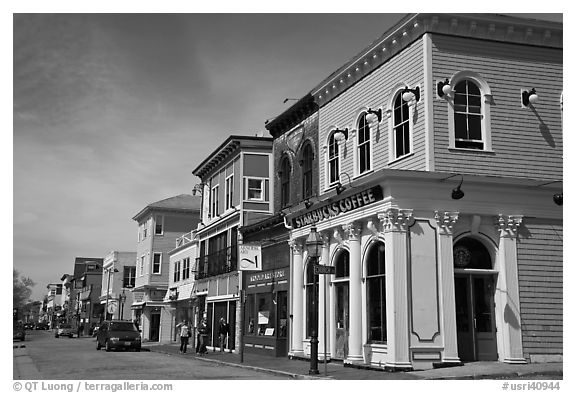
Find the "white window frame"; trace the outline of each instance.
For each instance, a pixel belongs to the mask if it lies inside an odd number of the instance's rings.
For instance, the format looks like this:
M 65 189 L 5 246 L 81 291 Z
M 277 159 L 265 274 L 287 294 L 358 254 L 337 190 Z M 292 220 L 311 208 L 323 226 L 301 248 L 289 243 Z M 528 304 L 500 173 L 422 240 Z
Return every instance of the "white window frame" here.
M 175 283 L 181 281 L 181 274 L 180 269 L 181 261 L 178 261 L 174 262 L 173 281 Z
M 373 155 L 374 147 L 374 131 L 367 122 L 367 126 L 369 127 L 369 137 L 367 142 L 364 142 L 364 144 L 368 144 L 369 148 L 368 149 L 368 162 L 369 168 L 362 172 L 360 170 L 360 147 L 359 140 L 360 130 L 359 124 L 362 117 L 367 115 L 367 109 L 363 108 L 357 113 L 355 122 L 356 128 L 352 133 L 353 135 L 349 136 L 354 138 L 354 176 L 358 177 L 374 171 L 374 159 Z
M 231 174 L 225 178 L 225 210 L 228 210 L 233 208 L 234 183 L 234 174 Z
M 210 201 L 210 215 L 212 218 L 216 217 L 219 213 L 218 214 L 219 208 L 219 184 L 218 184 L 211 188 Z
M 184 280 L 189 279 L 190 275 L 190 257 L 187 257 L 182 260 L 182 280 Z
M 155 216 L 154 225 L 154 235 L 157 236 L 163 236 L 164 234 L 164 215 L 157 215 Z M 157 228 L 159 219 L 162 222 L 160 223 L 161 229 L 160 233 L 157 233 Z
M 408 120 L 409 130 L 408 134 L 409 140 L 409 152 L 400 156 L 396 156 L 396 139 L 395 126 L 394 105 L 397 97 L 400 96 L 400 100 L 404 102 L 402 96 L 402 92 L 408 84 L 404 83 L 399 83 L 390 91 L 390 98 L 388 104 L 387 114 L 388 120 L 388 165 L 414 155 L 414 116 L 415 106 L 419 103 L 413 99 L 413 102 L 406 102 L 409 108 L 409 116 Z
M 330 139 L 334 134 L 336 129 L 340 127 L 332 126 L 327 136 L 325 147 L 325 176 L 324 183 L 326 189 L 330 189 L 340 182 L 341 175 L 342 169 L 342 163 L 343 149 L 347 140 L 340 143 L 336 141 L 338 154 L 338 161 L 337 172 L 338 178 L 333 182 L 330 181 L 330 174 L 331 176 L 330 167 L 330 157 L 329 155 L 330 151 L 329 142 L 330 144 Z M 349 131 L 349 138 L 351 133 Z
M 455 146 L 455 131 L 454 118 L 453 97 L 449 97 L 443 96 L 446 101 L 448 113 L 448 121 L 449 143 L 448 148 L 460 151 L 481 152 L 493 152 L 491 140 L 491 107 L 493 99 L 490 87 L 486 81 L 476 72 L 466 70 L 455 73 L 450 79 L 450 85 L 453 89 L 460 82 L 467 79 L 475 83 L 478 87 L 482 96 L 481 119 L 481 126 L 482 140 L 484 144 L 484 149 L 468 149 Z
M 163 253 L 161 252 L 154 252 L 152 256 L 151 267 L 151 274 L 155 274 L 159 275 L 162 274 L 162 265 Z M 154 271 L 155 261 L 155 257 L 156 255 L 160 255 L 158 266 L 159 267 L 158 272 L 156 272 Z
M 245 200 L 248 201 L 254 201 L 261 202 L 265 201 L 265 191 L 266 193 L 265 186 L 265 178 L 251 177 L 245 177 Z M 260 183 L 260 190 L 261 194 L 260 198 L 250 198 L 250 190 L 249 185 L 250 181 L 256 181 Z
M 141 255 L 140 258 L 140 272 L 139 270 L 140 276 L 141 276 L 145 275 L 144 274 L 145 256 L 146 257 L 145 255 Z

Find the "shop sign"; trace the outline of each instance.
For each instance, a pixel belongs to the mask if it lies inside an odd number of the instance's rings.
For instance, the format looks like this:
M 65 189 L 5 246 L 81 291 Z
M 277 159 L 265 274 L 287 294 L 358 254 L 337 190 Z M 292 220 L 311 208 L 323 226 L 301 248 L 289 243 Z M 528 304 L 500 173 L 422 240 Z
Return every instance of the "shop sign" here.
M 262 265 L 261 246 L 257 244 L 242 244 L 238 246 L 239 248 L 239 252 L 240 270 L 245 271 L 262 271 Z
M 269 281 L 273 279 L 283 278 L 287 275 L 285 270 L 276 270 L 278 271 L 273 271 L 253 274 L 249 276 L 248 280 L 250 283 L 254 283 L 262 281 Z
M 344 213 L 352 211 L 374 203 L 383 199 L 383 194 L 380 186 L 376 186 L 369 189 L 361 191 L 341 199 L 333 202 L 292 219 L 292 226 L 295 228 L 300 228 L 307 225 L 315 224 L 323 220 L 332 218 Z
M 335 266 L 321 265 L 314 265 L 313 267 L 313 271 L 315 275 L 326 274 L 335 274 Z

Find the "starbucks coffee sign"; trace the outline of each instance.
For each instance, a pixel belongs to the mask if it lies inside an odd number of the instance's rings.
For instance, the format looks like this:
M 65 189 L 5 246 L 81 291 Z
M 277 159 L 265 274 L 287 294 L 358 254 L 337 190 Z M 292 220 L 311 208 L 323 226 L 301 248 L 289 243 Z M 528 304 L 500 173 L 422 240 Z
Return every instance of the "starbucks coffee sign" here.
M 305 214 L 298 216 L 292 219 L 292 227 L 297 229 L 307 225 L 315 224 L 324 220 L 336 217 L 340 215 L 372 204 L 383 199 L 383 194 L 380 186 L 375 186 L 373 187 L 356 193 L 336 201 L 327 204 L 310 211 Z

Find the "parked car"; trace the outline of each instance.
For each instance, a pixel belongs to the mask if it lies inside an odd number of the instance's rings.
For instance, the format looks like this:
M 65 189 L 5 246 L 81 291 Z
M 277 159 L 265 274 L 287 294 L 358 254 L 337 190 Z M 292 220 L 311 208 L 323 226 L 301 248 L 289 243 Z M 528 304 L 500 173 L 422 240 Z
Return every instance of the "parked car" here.
M 34 323 L 32 322 L 28 322 L 24 324 L 24 329 L 28 330 L 32 330 L 34 327 Z
M 69 324 L 59 324 L 56 329 L 55 334 L 55 338 L 59 338 L 61 336 L 67 336 L 71 339 L 74 335 L 74 331 L 73 327 Z
M 25 335 L 26 335 L 25 331 L 24 324 L 20 323 L 14 323 L 13 326 L 13 340 L 16 340 L 25 341 Z
M 48 323 L 44 322 L 39 322 L 35 324 L 34 329 L 37 330 L 49 330 L 49 326 Z
M 138 352 L 141 350 L 141 340 L 140 333 L 135 324 L 131 321 L 114 320 L 110 321 L 106 321 L 102 324 L 100 326 L 97 333 L 97 350 L 100 350 L 104 346 L 107 352 L 113 349 L 133 349 Z

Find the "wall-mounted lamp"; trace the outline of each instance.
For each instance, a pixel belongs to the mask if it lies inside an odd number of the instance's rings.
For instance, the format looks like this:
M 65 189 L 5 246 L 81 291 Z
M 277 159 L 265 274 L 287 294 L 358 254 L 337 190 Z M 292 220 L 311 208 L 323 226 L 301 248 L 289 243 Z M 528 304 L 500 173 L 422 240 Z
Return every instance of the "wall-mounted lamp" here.
M 333 130 L 334 134 L 334 139 L 335 139 L 337 143 L 341 143 L 345 142 L 348 138 L 348 128 L 343 129 L 343 130 L 337 128 Z
M 461 176 L 461 180 L 458 186 L 452 190 L 451 198 L 457 200 L 458 200 L 464 197 L 465 193 L 463 192 L 461 188 L 463 181 L 463 175 L 461 174 L 455 174 L 441 180 L 444 181 L 453 177 L 457 176 Z
M 415 102 L 419 101 L 420 97 L 420 90 L 418 86 L 414 89 L 410 89 L 406 86 L 404 90 L 402 92 L 402 99 L 406 102 L 417 101 Z
M 375 111 L 370 108 L 368 108 L 366 116 L 366 121 L 369 123 L 381 122 L 382 118 L 382 109 L 379 109 Z
M 437 86 L 437 93 L 439 97 L 450 96 L 452 92 L 452 88 L 451 88 L 449 79 L 446 79 L 444 82 L 440 81 Z
M 336 185 L 336 191 L 337 195 L 339 195 L 347 188 L 340 183 L 342 182 L 337 182 Z M 347 176 L 348 180 L 348 185 L 350 188 L 354 188 L 351 184 L 351 179 L 349 175 L 345 172 L 344 172 L 341 174 Z
M 557 205 L 562 206 L 563 204 L 563 193 L 558 193 L 553 195 L 553 200 Z
M 528 106 L 537 102 L 538 98 L 535 88 L 533 88 L 529 91 L 522 91 L 522 103 L 524 107 L 528 107 Z

